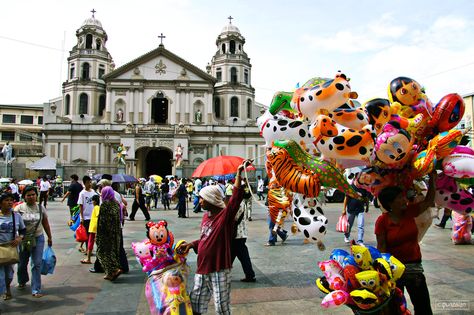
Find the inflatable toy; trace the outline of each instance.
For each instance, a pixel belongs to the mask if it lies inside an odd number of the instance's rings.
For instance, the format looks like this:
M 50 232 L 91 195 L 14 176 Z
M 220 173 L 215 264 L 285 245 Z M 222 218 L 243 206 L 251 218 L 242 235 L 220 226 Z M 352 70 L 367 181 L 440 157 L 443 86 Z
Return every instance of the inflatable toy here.
M 334 290 L 346 290 L 346 282 L 343 275 L 343 270 L 341 266 L 337 261 L 332 260 L 323 261 L 318 263 L 319 267 L 324 274 L 328 282 L 331 289 Z
M 378 298 L 376 295 L 369 291 L 365 289 L 357 289 L 359 290 L 354 290 L 350 292 L 350 296 L 352 300 L 356 306 L 363 310 L 367 310 L 373 308 L 377 305 L 378 305 Z
M 397 122 L 390 121 L 389 123 L 385 124 L 381 132 L 377 137 L 375 144 L 375 148 L 373 156 L 374 160 L 373 164 L 385 168 L 402 168 L 411 157 L 411 153 L 414 141 L 409 133 L 403 129 L 402 130 Z
M 394 114 L 398 114 L 403 117 L 412 118 L 420 113 L 426 113 L 431 114 L 433 110 L 432 104 L 424 93 L 424 92 L 420 84 L 416 81 L 410 78 L 404 77 L 397 77 L 390 82 L 388 89 L 388 93 L 389 99 L 392 104 L 392 108 L 395 109 Z
M 316 279 L 316 284 L 320 291 L 327 294 L 333 290 L 330 287 L 328 282 L 327 281 L 325 276 Z
M 362 288 L 368 289 L 370 291 L 374 293 L 379 297 L 389 297 L 390 295 L 388 288 L 382 288 L 379 274 L 376 270 L 372 270 L 370 271 L 363 271 L 356 274 L 355 276 Z
M 392 273 L 392 277 L 390 280 L 394 283 L 399 279 L 400 279 L 403 274 L 405 270 L 405 265 L 402 263 L 395 257 L 390 254 L 386 253 L 382 253 L 382 258 L 386 260 L 390 265 L 390 266 Z
M 454 94 L 449 94 L 443 97 L 435 107 L 431 119 L 429 120 L 429 124 L 432 128 L 436 128 L 438 132 L 448 131 L 454 128 L 461 120 L 464 114 L 465 109 L 465 105 L 463 99 L 460 95 L 453 93 Z
M 452 232 L 452 238 L 453 244 L 471 244 L 471 237 L 472 219 L 471 215 L 463 215 L 452 211 L 452 219 L 453 223 Z
M 294 222 L 296 225 L 299 231 L 301 231 L 306 239 L 311 242 L 317 242 L 320 249 L 323 246 L 322 241 L 327 231 L 328 220 L 324 215 L 320 202 L 315 198 L 307 197 L 301 194 L 294 194 L 293 196 L 292 207 L 293 211 L 292 213 Z
M 372 258 L 370 252 L 368 248 L 362 245 L 353 245 L 351 246 L 352 256 L 353 254 L 355 260 L 359 267 L 363 270 L 367 270 L 372 269 Z
M 440 207 L 451 209 L 461 214 L 467 214 L 471 213 L 474 206 L 474 196 L 472 192 L 467 189 L 461 188 L 454 178 L 441 173 L 442 174 L 438 174 L 436 181 L 436 186 L 435 203 Z
M 349 294 L 345 291 L 341 290 L 337 290 L 327 294 L 323 299 L 320 305 L 324 308 L 332 308 L 340 306 L 346 304 L 349 300 Z
M 448 176 L 458 178 L 474 178 L 474 155 L 466 154 L 458 154 L 460 153 L 454 154 L 453 153 L 443 159 L 442 164 L 443 173 Z

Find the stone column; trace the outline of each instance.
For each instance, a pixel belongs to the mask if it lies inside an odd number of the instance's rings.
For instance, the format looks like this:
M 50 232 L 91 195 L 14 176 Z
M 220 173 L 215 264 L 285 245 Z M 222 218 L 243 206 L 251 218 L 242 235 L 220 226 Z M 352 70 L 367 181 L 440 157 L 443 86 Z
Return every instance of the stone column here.
M 106 123 L 110 123 L 111 119 L 111 109 L 112 95 L 112 91 L 108 90 L 107 89 L 106 98 L 106 102 L 105 117 L 105 121 Z
M 174 107 L 175 109 L 175 121 L 170 121 L 170 124 L 179 124 L 180 120 L 180 115 L 181 97 L 181 91 L 182 90 L 178 89 L 176 91 L 176 102 Z M 170 113 L 170 118 L 171 116 L 171 111 Z
M 184 122 L 185 124 L 189 124 L 190 122 L 190 118 L 191 106 L 190 101 L 191 103 L 190 96 L 190 92 L 188 89 L 186 92 L 186 100 L 184 108 L 185 108 L 184 113 Z

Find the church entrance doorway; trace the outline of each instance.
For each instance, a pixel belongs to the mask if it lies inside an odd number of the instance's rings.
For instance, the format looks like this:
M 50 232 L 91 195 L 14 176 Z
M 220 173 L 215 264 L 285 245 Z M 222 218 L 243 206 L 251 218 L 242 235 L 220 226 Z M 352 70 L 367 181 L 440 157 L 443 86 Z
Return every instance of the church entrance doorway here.
M 151 119 L 152 123 L 157 124 L 167 124 L 168 116 L 168 99 L 164 98 L 162 95 L 158 94 L 158 96 L 152 100 L 151 105 Z
M 172 161 L 173 157 L 172 155 L 172 151 L 166 148 L 158 147 L 160 148 L 151 148 L 146 154 L 145 161 L 145 165 L 144 169 L 146 178 L 151 175 L 159 175 L 164 178 L 168 175 L 172 174 Z

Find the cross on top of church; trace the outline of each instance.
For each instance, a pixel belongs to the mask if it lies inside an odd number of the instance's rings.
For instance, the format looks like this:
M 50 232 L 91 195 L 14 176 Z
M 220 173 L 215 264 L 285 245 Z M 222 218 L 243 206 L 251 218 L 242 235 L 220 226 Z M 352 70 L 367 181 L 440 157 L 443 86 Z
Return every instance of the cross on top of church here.
M 92 13 L 92 18 L 95 18 L 95 16 L 94 16 L 96 12 L 95 8 L 94 10 L 93 8 L 90 12 Z
M 161 40 L 160 45 L 161 46 L 163 46 L 163 39 L 167 37 L 163 35 L 163 34 L 162 32 L 160 36 L 157 37 L 160 38 L 160 42 Z
M 229 24 L 232 24 L 232 19 L 235 19 L 231 16 L 228 17 L 229 21 Z

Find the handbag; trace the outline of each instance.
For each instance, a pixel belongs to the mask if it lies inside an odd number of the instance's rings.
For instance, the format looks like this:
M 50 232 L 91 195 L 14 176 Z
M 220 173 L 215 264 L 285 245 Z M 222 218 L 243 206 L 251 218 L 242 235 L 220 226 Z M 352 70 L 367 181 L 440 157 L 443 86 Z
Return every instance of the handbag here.
M 0 266 L 6 265 L 10 265 L 15 264 L 19 262 L 19 255 L 17 246 L 12 247 L 10 243 L 6 243 L 8 244 L 1 244 L 0 247 Z M 13 231 L 13 239 L 15 239 L 16 234 L 15 215 L 12 211 Z
M 85 242 L 89 239 L 88 238 L 87 232 L 83 224 L 80 224 L 76 231 L 76 241 L 79 242 Z
M 337 232 L 346 233 L 348 232 L 348 222 L 347 215 L 345 214 L 340 216 L 336 225 L 336 230 Z

